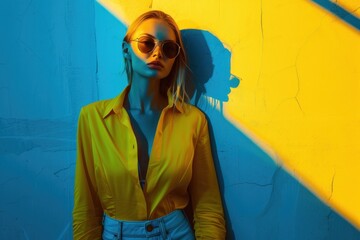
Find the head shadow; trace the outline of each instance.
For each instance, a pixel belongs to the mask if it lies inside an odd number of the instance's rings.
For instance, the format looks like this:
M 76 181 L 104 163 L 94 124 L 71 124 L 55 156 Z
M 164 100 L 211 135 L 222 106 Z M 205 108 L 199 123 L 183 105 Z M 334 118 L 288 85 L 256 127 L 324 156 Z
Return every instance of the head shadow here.
M 207 31 L 196 29 L 186 29 L 181 31 L 191 71 L 187 84 L 187 91 L 192 103 L 206 114 L 209 124 L 209 130 L 211 138 L 212 151 L 222 197 L 226 220 L 227 230 L 227 239 L 280 239 L 333 239 L 337 237 L 349 239 L 357 239 L 360 235 L 356 228 L 343 218 L 334 210 L 328 206 L 282 167 L 276 153 L 271 154 L 263 149 L 259 144 L 225 118 L 223 114 L 223 103 L 229 100 L 229 94 L 232 88 L 241 87 L 240 78 L 231 74 L 231 53 L 216 36 Z
M 240 79 L 230 72 L 231 54 L 229 50 L 225 48 L 222 42 L 212 34 L 207 31 L 192 29 L 186 29 L 181 31 L 190 69 L 190 77 L 191 81 L 186 83 L 188 86 L 187 91 L 191 99 L 192 104 L 198 106 L 206 103 L 201 101 L 201 97 L 206 97 L 211 98 L 213 104 L 218 106 L 222 113 L 222 103 L 229 100 L 228 94 L 231 92 L 231 88 L 239 87 Z

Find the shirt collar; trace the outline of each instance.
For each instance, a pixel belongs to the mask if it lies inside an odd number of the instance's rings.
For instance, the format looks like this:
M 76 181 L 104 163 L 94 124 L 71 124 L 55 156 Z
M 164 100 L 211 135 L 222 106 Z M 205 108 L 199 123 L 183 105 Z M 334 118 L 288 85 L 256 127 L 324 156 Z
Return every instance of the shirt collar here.
M 130 89 L 131 85 L 128 85 L 118 96 L 110 100 L 109 104 L 107 105 L 103 114 L 103 118 L 105 118 L 112 113 L 119 114 L 121 114 L 122 111 L 125 98 Z M 172 108 L 175 104 L 175 109 L 177 109 L 180 113 L 184 113 L 184 111 L 185 103 L 178 101 L 175 102 L 174 98 L 169 88 L 167 92 L 168 101 L 168 105 L 166 109 Z

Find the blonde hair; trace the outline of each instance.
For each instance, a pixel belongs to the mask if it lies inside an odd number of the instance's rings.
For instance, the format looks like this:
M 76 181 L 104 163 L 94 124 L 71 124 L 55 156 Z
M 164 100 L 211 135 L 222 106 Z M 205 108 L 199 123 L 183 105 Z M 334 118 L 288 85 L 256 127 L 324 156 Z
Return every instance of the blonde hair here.
M 185 82 L 187 75 L 187 70 L 188 68 L 186 55 L 179 28 L 173 18 L 169 15 L 161 11 L 157 10 L 153 10 L 144 13 L 137 18 L 129 27 L 123 41 L 130 43 L 132 36 L 141 23 L 148 19 L 157 19 L 165 21 L 170 27 L 174 32 L 176 37 L 176 41 L 180 46 L 180 53 L 176 58 L 171 70 L 168 76 L 161 80 L 160 85 L 160 93 L 166 97 L 168 89 L 170 89 L 175 102 L 180 101 L 181 103 L 185 101 L 189 101 L 189 98 L 186 92 L 185 87 Z M 125 65 L 125 69 L 127 76 L 129 85 L 132 81 L 133 71 L 131 61 L 130 59 L 124 57 Z

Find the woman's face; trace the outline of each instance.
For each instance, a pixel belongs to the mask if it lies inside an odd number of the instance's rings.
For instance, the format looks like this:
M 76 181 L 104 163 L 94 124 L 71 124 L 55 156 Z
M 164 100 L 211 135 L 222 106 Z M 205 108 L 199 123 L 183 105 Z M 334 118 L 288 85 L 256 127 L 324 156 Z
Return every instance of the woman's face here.
M 137 29 L 131 37 L 129 53 L 131 58 L 132 66 L 134 77 L 137 75 L 150 79 L 161 79 L 167 77 L 171 70 L 176 58 L 170 58 L 166 57 L 162 51 L 159 43 L 165 40 L 169 40 L 176 41 L 176 37 L 174 32 L 167 23 L 162 20 L 158 19 L 147 19 L 139 25 Z M 147 53 L 140 51 L 138 47 L 138 42 L 135 40 L 145 36 L 153 40 L 154 38 L 156 44 L 154 50 Z

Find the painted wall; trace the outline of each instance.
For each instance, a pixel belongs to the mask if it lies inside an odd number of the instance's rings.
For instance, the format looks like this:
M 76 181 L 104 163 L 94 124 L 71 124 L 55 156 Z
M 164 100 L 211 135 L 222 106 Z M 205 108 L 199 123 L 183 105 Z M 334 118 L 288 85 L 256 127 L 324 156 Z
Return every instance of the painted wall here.
M 359 173 L 360 101 L 360 46 L 359 1 L 293 0 L 259 1 L 176 1 L 138 1 L 44 1 L 19 0 L 0 3 L 0 44 L 0 229 L 0 239 L 71 239 L 71 218 L 75 156 L 76 121 L 80 107 L 90 102 L 116 96 L 126 85 L 121 54 L 121 42 L 128 24 L 142 12 L 152 9 L 161 9 L 171 14 L 181 27 L 193 74 L 192 102 L 207 114 L 211 127 L 213 149 L 226 212 L 229 239 L 360 239 L 360 209 Z

